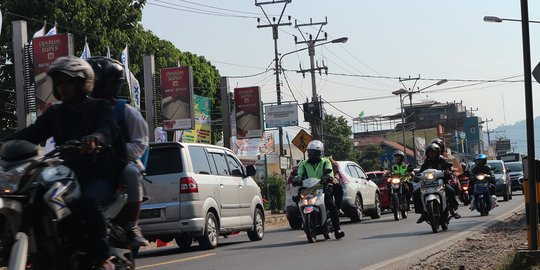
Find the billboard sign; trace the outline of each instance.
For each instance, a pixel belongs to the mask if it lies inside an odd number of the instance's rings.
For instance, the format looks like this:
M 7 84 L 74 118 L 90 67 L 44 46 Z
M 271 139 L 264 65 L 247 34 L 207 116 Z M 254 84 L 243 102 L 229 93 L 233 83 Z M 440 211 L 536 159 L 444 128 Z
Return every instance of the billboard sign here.
M 291 126 L 298 126 L 298 106 L 295 102 L 294 104 L 286 104 L 265 106 L 265 118 L 266 128 L 273 128 Z
M 41 115 L 51 104 L 58 101 L 53 94 L 53 87 L 51 78 L 47 76 L 47 71 L 51 63 L 55 61 L 58 58 L 64 56 L 73 55 L 73 35 L 66 33 L 62 34 L 38 37 L 32 39 L 32 46 L 34 57 L 34 78 L 36 97 L 37 116 Z
M 236 132 L 238 138 L 259 138 L 262 136 L 261 113 L 260 87 L 247 87 L 245 88 L 235 88 L 234 90 L 236 121 Z
M 182 130 L 195 129 L 194 104 L 192 69 L 190 65 L 185 67 L 164 68 L 160 70 L 160 79 L 162 95 L 162 110 L 164 118 L 163 125 L 164 130 Z
M 210 100 L 209 98 L 195 95 L 195 129 L 191 130 L 187 130 L 183 132 L 181 141 L 189 143 L 200 143 L 211 144 L 211 131 Z

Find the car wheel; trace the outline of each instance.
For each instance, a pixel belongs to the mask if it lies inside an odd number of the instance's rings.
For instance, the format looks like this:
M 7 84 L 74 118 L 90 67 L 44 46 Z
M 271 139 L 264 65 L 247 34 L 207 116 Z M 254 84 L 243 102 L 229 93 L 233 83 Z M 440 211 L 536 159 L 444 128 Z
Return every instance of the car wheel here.
M 503 201 L 508 201 L 509 199 L 508 185 L 505 186 L 505 191 L 503 195 Z
M 257 207 L 255 210 L 254 216 L 254 220 L 253 229 L 248 231 L 248 236 L 251 241 L 258 241 L 263 239 L 264 235 L 264 217 L 261 210 Z
M 193 237 L 192 237 L 187 234 L 183 234 L 174 238 L 178 247 L 182 249 L 187 249 L 191 246 L 193 241 Z
M 206 216 L 205 226 L 203 236 L 199 238 L 199 244 L 205 249 L 212 249 L 216 248 L 218 244 L 219 232 L 219 225 L 215 216 L 212 212 L 208 212 Z
M 357 195 L 355 199 L 355 203 L 354 207 L 351 211 L 350 220 L 353 222 L 360 222 L 363 216 L 363 208 L 362 201 L 359 195 Z
M 288 218 L 289 225 L 292 230 L 298 230 L 302 228 L 302 221 L 301 217 L 290 217 L 292 218 Z
M 373 219 L 377 219 L 381 217 L 381 208 L 379 194 L 376 194 L 375 197 L 375 208 L 370 216 Z

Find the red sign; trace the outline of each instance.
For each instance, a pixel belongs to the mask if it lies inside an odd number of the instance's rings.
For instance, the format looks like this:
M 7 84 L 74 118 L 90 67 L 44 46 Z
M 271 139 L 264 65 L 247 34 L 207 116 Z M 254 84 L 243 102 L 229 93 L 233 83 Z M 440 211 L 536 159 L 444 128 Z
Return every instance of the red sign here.
M 262 133 L 261 126 L 261 110 L 260 87 L 247 87 L 245 88 L 235 88 L 234 91 L 235 103 L 236 123 L 237 138 L 248 138 L 261 137 Z
M 52 94 L 53 90 L 52 82 L 46 73 L 47 70 L 51 63 L 59 57 L 70 55 L 70 41 L 71 37 L 70 34 L 64 33 L 66 34 L 53 35 L 34 38 L 33 37 L 32 42 L 34 57 L 34 69 L 35 79 L 34 77 L 36 96 L 37 116 L 41 115 L 53 102 L 57 101 Z
M 163 128 L 166 130 L 180 130 L 195 129 L 194 113 L 192 69 L 189 65 L 186 67 L 165 68 L 160 70 L 161 87 L 162 95 L 162 106 L 163 114 L 166 118 L 163 122 Z

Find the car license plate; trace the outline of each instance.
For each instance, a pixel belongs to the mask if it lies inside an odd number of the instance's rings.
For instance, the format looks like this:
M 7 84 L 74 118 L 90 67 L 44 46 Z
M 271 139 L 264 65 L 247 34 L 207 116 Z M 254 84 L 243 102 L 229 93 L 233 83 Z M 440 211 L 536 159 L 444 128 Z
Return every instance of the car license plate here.
M 145 209 L 140 211 L 140 219 L 145 219 L 158 218 L 161 216 L 161 212 L 160 209 Z

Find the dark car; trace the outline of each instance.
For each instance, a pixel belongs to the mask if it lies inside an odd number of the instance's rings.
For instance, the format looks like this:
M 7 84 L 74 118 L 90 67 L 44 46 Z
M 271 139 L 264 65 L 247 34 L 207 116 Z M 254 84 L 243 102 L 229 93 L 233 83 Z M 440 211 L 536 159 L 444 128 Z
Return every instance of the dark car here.
M 524 175 L 522 162 L 518 161 L 516 162 L 506 162 L 505 165 L 506 165 L 509 172 L 509 177 L 511 181 L 511 187 L 512 191 L 519 190 L 523 190 L 522 185 L 523 177 Z
M 367 175 L 369 180 L 373 181 L 378 187 L 380 192 L 380 199 L 381 209 L 383 210 L 390 209 L 391 205 L 391 201 L 389 192 L 388 191 L 388 185 L 387 178 L 383 176 L 385 172 L 386 171 L 369 171 L 371 172 L 366 172 L 366 176 Z

